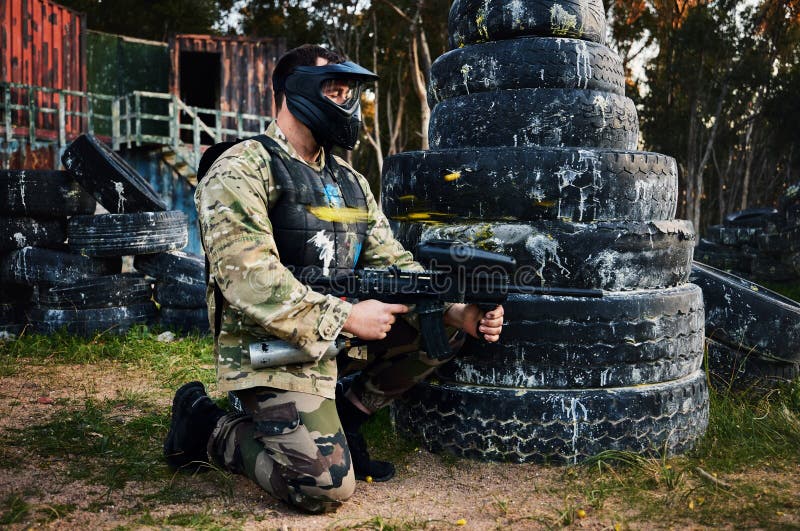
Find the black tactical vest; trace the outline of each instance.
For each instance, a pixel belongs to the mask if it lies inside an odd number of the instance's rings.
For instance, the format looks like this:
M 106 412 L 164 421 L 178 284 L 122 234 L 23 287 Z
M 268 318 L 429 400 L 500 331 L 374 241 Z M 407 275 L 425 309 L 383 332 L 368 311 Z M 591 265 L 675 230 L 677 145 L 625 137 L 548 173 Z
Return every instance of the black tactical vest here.
M 318 171 L 290 156 L 278 144 L 267 137 L 258 138 L 271 156 L 270 167 L 274 184 L 280 196 L 275 205 L 270 208 L 269 217 L 281 263 L 295 272 L 319 268 L 319 273 L 328 276 L 352 271 L 357 263 L 366 235 L 367 227 L 366 218 L 367 208 L 365 195 L 354 173 L 350 170 L 336 163 L 332 155 L 327 154 L 324 170 Z

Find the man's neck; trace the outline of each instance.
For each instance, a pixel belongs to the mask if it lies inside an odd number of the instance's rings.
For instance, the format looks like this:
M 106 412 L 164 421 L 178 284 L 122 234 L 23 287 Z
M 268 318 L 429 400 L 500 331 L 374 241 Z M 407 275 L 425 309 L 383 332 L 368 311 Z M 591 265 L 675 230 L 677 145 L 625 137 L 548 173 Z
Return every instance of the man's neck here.
M 314 138 L 308 127 L 295 118 L 284 105 L 279 111 L 276 120 L 278 126 L 285 136 L 288 142 L 296 151 L 299 156 L 308 162 L 316 162 L 320 156 L 321 148 Z

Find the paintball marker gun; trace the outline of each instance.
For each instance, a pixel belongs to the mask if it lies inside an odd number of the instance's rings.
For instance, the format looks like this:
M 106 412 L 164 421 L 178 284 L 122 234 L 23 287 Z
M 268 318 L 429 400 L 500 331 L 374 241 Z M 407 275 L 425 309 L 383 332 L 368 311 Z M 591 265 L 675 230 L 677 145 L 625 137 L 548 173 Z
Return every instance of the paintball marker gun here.
M 516 261 L 507 255 L 483 250 L 455 241 L 445 240 L 431 240 L 417 245 L 417 259 L 428 269 L 421 271 L 405 271 L 393 266 L 386 269 L 362 269 L 330 277 L 319 275 L 319 270 L 312 270 L 299 275 L 298 279 L 316 291 L 335 296 L 358 300 L 376 299 L 388 303 L 414 304 L 420 323 L 421 346 L 433 359 L 443 359 L 451 355 L 443 320 L 444 303 L 476 303 L 484 312 L 493 309 L 504 302 L 509 294 L 524 294 L 581 297 L 602 297 L 603 290 L 554 287 L 521 286 L 509 283 L 516 270 Z M 307 362 L 307 355 L 287 343 L 271 340 L 250 345 L 251 362 L 256 363 L 261 367 Z M 364 341 L 354 338 L 344 344 L 337 340 L 323 357 L 333 357 L 344 347 L 364 345 Z

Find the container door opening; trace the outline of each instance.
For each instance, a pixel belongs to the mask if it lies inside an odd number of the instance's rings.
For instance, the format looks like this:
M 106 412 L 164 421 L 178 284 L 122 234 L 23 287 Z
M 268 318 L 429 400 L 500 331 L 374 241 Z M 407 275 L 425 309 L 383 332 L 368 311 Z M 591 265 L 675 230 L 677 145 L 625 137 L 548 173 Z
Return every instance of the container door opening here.
M 179 92 L 181 100 L 187 105 L 207 109 L 215 110 L 220 108 L 221 60 L 221 54 L 210 52 L 181 51 L 179 61 Z M 211 112 L 201 112 L 198 117 L 211 128 L 215 128 L 215 115 Z M 180 137 L 183 142 L 193 143 L 193 134 L 191 130 L 182 130 Z M 206 145 L 213 144 L 215 140 L 206 133 L 201 132 L 201 143 Z M 182 113 L 181 123 L 191 125 L 193 120 L 189 117 Z

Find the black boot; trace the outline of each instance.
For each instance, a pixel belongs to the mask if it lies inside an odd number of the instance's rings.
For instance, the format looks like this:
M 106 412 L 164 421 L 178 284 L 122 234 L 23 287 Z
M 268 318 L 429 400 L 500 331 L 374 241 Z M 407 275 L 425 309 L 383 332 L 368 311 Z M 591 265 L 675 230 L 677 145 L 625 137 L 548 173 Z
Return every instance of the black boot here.
M 219 419 L 225 414 L 224 410 L 218 407 L 206 393 L 202 383 L 195 381 L 183 385 L 176 393 L 173 402 L 170 429 L 164 444 L 164 454 L 167 462 L 171 468 L 194 473 L 208 468 L 207 443 Z
M 366 441 L 358 429 L 370 416 L 356 407 L 345 395 L 346 389 L 342 382 L 338 382 L 336 389 L 336 405 L 338 414 L 342 424 L 350 452 L 356 479 L 364 481 L 371 477 L 372 481 L 379 482 L 387 481 L 395 476 L 395 468 L 393 464 L 385 461 L 371 460 L 367 448 Z

